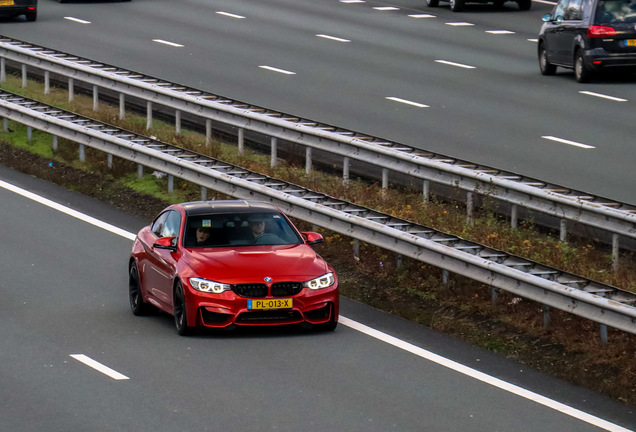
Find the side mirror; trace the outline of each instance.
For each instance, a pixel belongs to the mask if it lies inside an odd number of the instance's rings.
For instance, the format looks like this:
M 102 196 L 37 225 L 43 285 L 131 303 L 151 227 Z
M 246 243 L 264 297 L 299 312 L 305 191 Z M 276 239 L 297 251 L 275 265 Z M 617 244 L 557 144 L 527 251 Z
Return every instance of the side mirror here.
M 314 232 L 302 232 L 303 236 L 304 236 L 307 243 L 307 244 L 312 245 L 324 242 L 324 239 L 322 235 L 318 233 Z
M 170 250 L 175 253 L 177 249 L 176 244 L 176 237 L 165 237 L 164 238 L 160 238 L 153 244 L 153 248 Z
M 550 22 L 552 19 L 552 15 L 549 13 L 546 14 L 542 16 L 542 21 L 545 22 Z

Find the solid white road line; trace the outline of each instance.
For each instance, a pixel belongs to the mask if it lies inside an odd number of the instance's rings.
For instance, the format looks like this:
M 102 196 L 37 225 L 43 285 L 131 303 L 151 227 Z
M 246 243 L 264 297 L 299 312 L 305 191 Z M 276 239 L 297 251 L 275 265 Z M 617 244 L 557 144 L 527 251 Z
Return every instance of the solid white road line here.
M 386 99 L 401 103 L 410 105 L 421 108 L 427 108 L 430 106 L 416 102 L 403 99 L 395 97 L 386 97 Z
M 435 60 L 435 62 L 439 63 L 453 66 L 463 68 L 470 69 L 474 69 L 477 67 L 468 65 L 457 63 L 444 60 Z
M 88 366 L 116 380 L 128 380 L 128 377 L 100 363 L 82 354 L 73 354 L 69 356 Z
M 587 149 L 592 149 L 596 148 L 596 147 L 581 143 L 564 139 L 552 136 L 542 136 L 542 138 L 565 144 L 582 148 Z
M 398 348 L 465 375 L 550 408 L 608 431 L 615 432 L 634 432 L 627 429 L 538 394 L 518 386 L 486 374 L 457 362 L 451 360 L 377 330 L 342 316 L 339 316 L 339 323 Z
M 67 20 L 83 24 L 89 24 L 92 22 L 84 20 L 78 18 L 70 17 L 63 17 Z
M 297 73 L 290 71 L 273 67 L 264 65 L 262 65 L 258 67 L 264 69 L 271 71 L 273 71 L 279 73 L 290 75 L 294 75 Z
M 345 42 L 343 43 L 351 42 L 351 40 L 346 39 L 333 36 L 331 36 L 323 34 L 316 34 L 317 37 L 323 38 L 339 42 Z
M 153 39 L 153 41 L 158 43 L 170 46 L 177 47 L 184 47 L 184 45 L 160 39 Z
M 108 231 L 131 240 L 135 239 L 136 235 L 92 217 L 40 196 L 0 180 L 0 187 L 20 195 L 68 215 Z
M 217 14 L 233 18 L 240 19 L 244 19 L 247 17 L 239 15 L 226 12 L 222 11 L 216 11 Z
M 629 100 L 621 98 L 620 98 L 602 94 L 588 91 L 579 91 L 579 93 L 606 99 L 618 102 L 625 102 Z
M 454 361 L 438 355 L 397 338 L 340 315 L 339 322 L 343 325 L 418 356 L 476 379 L 543 405 L 590 424 L 611 432 L 635 432 L 543 396 L 486 374 Z M 0 180 L 0 187 L 55 209 L 71 216 L 84 220 L 93 218 L 59 204 L 53 202 L 45 198 Z M 120 235 L 126 233 L 125 237 L 134 240 L 135 235 L 118 228 L 113 230 L 113 226 L 101 221 L 97 226 Z M 86 364 L 84 360 L 98 363 L 83 355 L 79 354 L 71 356 Z M 118 379 L 128 379 L 114 370 L 113 372 L 124 377 Z M 113 370 L 102 365 L 106 369 Z

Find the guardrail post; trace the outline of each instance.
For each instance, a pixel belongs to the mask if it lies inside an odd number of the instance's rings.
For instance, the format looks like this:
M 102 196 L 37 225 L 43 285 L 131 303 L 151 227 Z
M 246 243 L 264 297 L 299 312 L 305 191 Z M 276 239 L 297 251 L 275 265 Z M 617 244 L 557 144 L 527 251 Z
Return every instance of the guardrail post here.
M 98 86 L 94 85 L 93 88 L 93 111 L 98 111 L 99 107 L 99 91 Z
M 511 227 L 515 230 L 518 226 L 518 206 L 514 203 L 511 207 Z
M 614 272 L 618 272 L 619 268 L 619 258 L 620 252 L 619 245 L 620 239 L 618 234 L 614 233 L 612 235 L 612 269 Z
M 122 120 L 125 118 L 125 95 L 124 93 L 120 93 L 119 96 L 119 119 Z
M 180 135 L 181 133 L 181 112 L 180 110 L 176 110 L 175 115 L 175 131 L 176 135 Z
M 403 262 L 403 258 L 402 254 L 398 254 L 400 253 L 396 254 L 396 268 L 399 270 L 401 267 Z
M 306 166 L 305 171 L 306 169 L 306 175 L 311 175 L 312 169 L 312 148 L 310 147 L 306 147 Z
M 467 192 L 466 202 L 466 206 L 467 216 L 466 221 L 469 226 L 473 226 L 474 224 L 474 197 L 473 192 Z
M 8 132 L 8 118 L 4 117 L 6 118 L 3 118 L 3 132 Z
M 445 269 L 443 269 L 442 272 L 442 284 L 444 285 L 448 285 L 449 277 L 449 271 Z
M 238 132 L 238 155 L 243 157 L 244 153 L 244 129 L 239 127 Z
M 491 286 L 491 307 L 495 307 L 498 301 L 499 289 Z
M 423 183 L 423 190 L 422 188 L 423 194 L 423 201 L 425 202 L 429 202 L 430 200 L 430 181 L 428 180 L 424 180 Z
M 603 324 L 600 324 L 600 330 L 601 342 L 604 346 L 605 345 L 608 343 L 608 332 L 607 325 Z
M 343 184 L 345 187 L 349 185 L 350 179 L 350 158 L 348 157 L 344 157 L 343 160 Z
M 27 126 L 27 141 L 30 142 L 32 141 L 32 128 L 31 126 Z
M 359 261 L 360 257 L 360 243 L 358 239 L 354 239 L 353 242 L 353 255 L 355 260 L 358 261 Z
M 565 242 L 567 238 L 567 220 L 565 219 L 561 219 L 560 222 L 560 241 Z
M 6 61 L 4 57 L 3 57 L 1 58 L 0 59 L 0 83 L 5 82 L 6 80 Z
M 137 175 L 138 179 L 142 179 L 143 177 L 143 166 L 142 164 L 138 164 Z
M 86 161 L 85 160 L 85 145 L 83 144 L 79 144 L 79 160 L 82 162 Z
M 147 104 L 147 119 L 146 130 L 148 130 L 152 128 L 152 123 L 153 119 L 152 114 L 152 102 L 148 101 Z
M 69 78 L 68 81 L 68 102 L 72 102 L 74 98 L 74 83 L 73 78 Z
M 27 77 L 27 68 L 26 64 L 22 64 L 21 66 L 22 82 L 21 87 L 26 89 L 28 80 Z
M 271 148 L 270 165 L 271 169 L 277 165 L 277 138 L 272 136 L 271 141 Z
M 50 93 L 50 70 L 49 72 L 48 70 L 44 72 L 44 93 L 45 95 L 49 95 Z
M 168 193 L 171 194 L 173 193 L 174 187 L 174 176 L 172 175 L 168 175 Z
M 212 132 L 212 123 L 211 119 L 206 119 L 206 148 L 210 148 L 211 144 Z
M 389 179 L 388 181 L 389 174 L 389 170 L 386 168 L 382 168 L 382 181 L 381 179 L 382 185 L 382 198 L 385 199 L 388 197 L 388 187 Z
M 112 169 L 113 165 L 113 155 L 111 154 L 107 154 L 107 163 L 108 169 Z
M 202 201 L 206 201 L 207 199 L 207 188 L 203 186 L 201 186 L 201 199 Z
M 543 326 L 546 330 L 549 326 L 551 321 L 550 308 L 548 305 L 542 305 L 543 319 Z

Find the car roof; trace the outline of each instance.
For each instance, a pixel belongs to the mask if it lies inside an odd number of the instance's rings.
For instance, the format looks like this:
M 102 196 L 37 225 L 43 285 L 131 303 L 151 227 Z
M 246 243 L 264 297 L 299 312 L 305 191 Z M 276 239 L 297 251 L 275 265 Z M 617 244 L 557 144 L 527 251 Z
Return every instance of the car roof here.
M 189 202 L 180 204 L 183 208 L 188 216 L 195 215 L 215 213 L 244 213 L 267 212 L 281 212 L 276 206 L 266 202 L 253 200 L 214 200 L 212 201 L 203 201 Z

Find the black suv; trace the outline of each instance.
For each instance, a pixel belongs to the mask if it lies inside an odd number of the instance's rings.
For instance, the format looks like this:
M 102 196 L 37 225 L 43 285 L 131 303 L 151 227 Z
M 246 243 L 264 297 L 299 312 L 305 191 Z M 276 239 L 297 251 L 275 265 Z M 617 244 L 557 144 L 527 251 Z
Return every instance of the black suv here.
M 581 83 L 588 82 L 598 73 L 605 70 L 622 68 L 636 70 L 636 0 L 560 0 L 551 13 L 543 16 L 543 24 L 539 34 L 538 55 L 540 70 L 543 75 L 555 75 L 557 66 L 574 69 L 576 80 Z
M 0 0 L 0 18 L 9 17 L 15 17 L 20 15 L 24 15 L 28 21 L 36 21 L 37 17 L 37 0 Z

